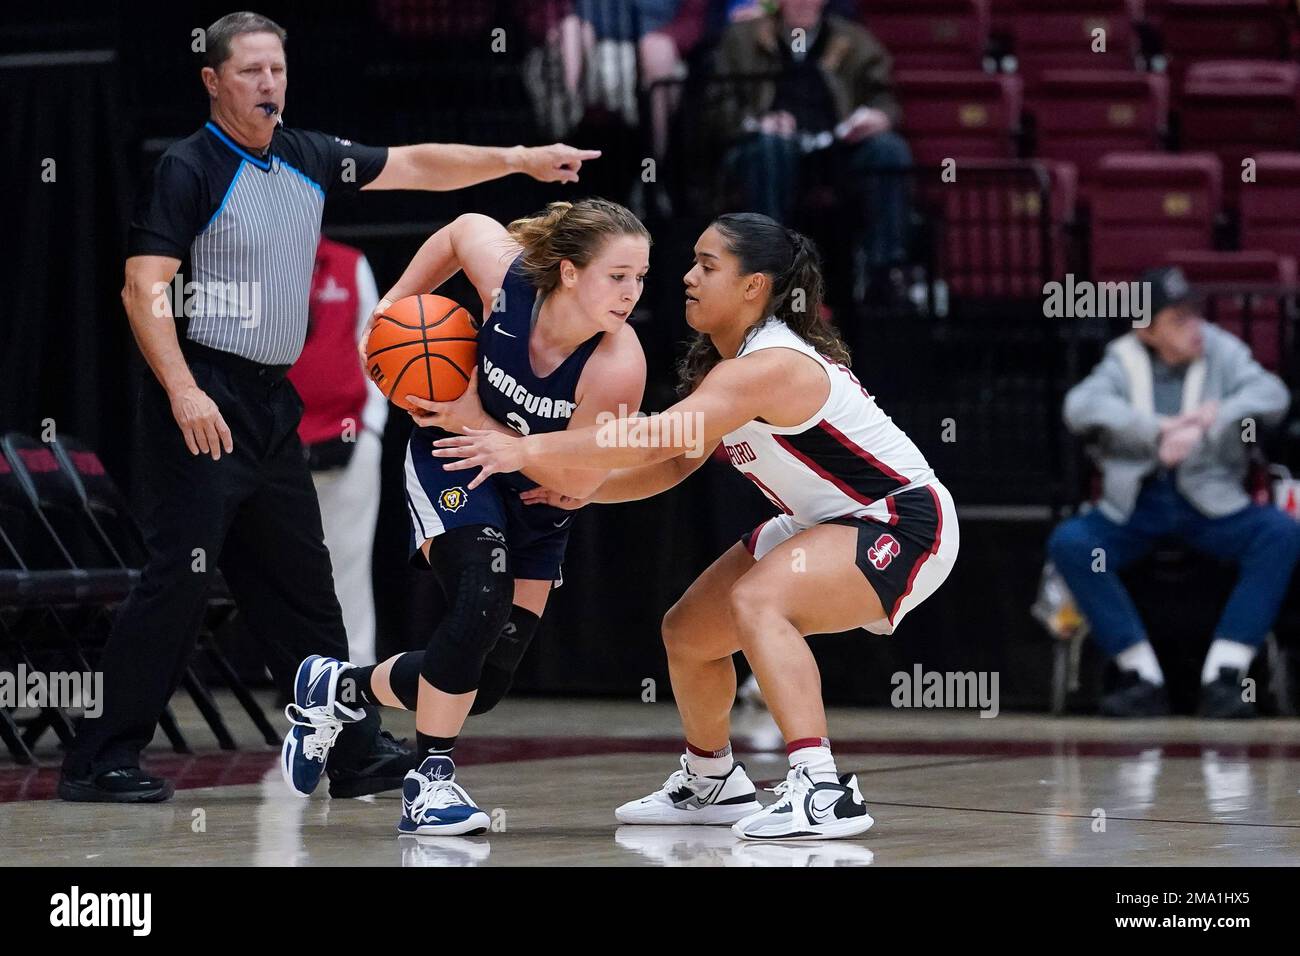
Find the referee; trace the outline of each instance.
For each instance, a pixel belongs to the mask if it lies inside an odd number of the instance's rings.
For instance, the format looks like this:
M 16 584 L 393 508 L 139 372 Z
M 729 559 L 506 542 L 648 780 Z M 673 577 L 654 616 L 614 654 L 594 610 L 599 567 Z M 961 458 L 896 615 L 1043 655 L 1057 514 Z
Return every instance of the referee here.
M 208 28 L 202 81 L 212 102 L 209 122 L 165 152 L 131 224 L 122 296 L 134 336 L 156 379 L 145 382 L 138 410 L 147 448 L 141 469 L 146 510 L 141 516 L 151 554 L 141 580 L 118 611 L 102 660 L 105 700 L 101 717 L 84 720 L 63 765 L 58 795 L 69 801 L 158 802 L 173 795 L 171 782 L 142 772 L 138 760 L 190 660 L 213 576 L 219 567 L 251 631 L 263 644 L 278 687 L 288 692 L 297 663 L 312 653 L 347 659 L 347 642 L 312 480 L 296 431 L 304 406 L 285 375 L 305 343 L 310 285 L 324 203 L 329 195 L 363 189 L 453 190 L 521 171 L 541 181 L 575 181 L 582 161 L 600 155 L 563 146 L 495 148 L 434 144 L 381 148 L 282 125 L 286 86 L 285 31 L 266 17 L 244 11 L 224 16 Z M 418 760 L 379 729 L 378 715 L 346 727 L 329 757 L 330 795 L 355 796 L 396 788 Z M 181 342 L 166 294 L 184 260 L 190 269 L 176 302 L 189 320 L 186 340 Z

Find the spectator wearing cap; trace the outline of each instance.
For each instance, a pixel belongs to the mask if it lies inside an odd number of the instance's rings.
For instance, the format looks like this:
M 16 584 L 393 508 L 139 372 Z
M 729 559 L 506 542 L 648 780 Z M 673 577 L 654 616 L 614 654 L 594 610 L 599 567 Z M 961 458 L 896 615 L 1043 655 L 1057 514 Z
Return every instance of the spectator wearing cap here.
M 1095 508 L 1058 525 L 1047 544 L 1050 556 L 1069 586 L 1100 648 L 1119 666 L 1119 685 L 1101 699 L 1101 712 L 1113 716 L 1157 716 L 1170 713 L 1163 673 L 1132 601 L 1117 574 L 1145 554 L 1157 539 L 1173 538 L 1198 551 L 1237 563 L 1239 578 L 1219 619 L 1203 666 L 1199 714 L 1210 717 L 1252 717 L 1255 705 L 1244 699 L 1242 684 L 1255 654 L 1272 627 L 1300 550 L 1300 526 L 1275 506 L 1253 504 L 1243 487 L 1254 430 L 1279 422 L 1289 406 L 1289 393 L 1282 381 L 1259 365 L 1241 340 L 1204 320 L 1181 270 L 1168 266 L 1141 275 L 1150 291 L 1150 323 L 1110 342 L 1100 363 L 1065 396 L 1064 420 L 1073 433 L 1093 435 L 1098 441 L 1103 495 Z

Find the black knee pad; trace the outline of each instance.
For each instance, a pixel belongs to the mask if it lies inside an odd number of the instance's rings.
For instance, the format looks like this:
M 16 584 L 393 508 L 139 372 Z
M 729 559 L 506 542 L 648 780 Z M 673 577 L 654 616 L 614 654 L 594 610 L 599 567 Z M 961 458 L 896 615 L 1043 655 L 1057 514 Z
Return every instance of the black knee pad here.
M 388 680 L 390 689 L 407 711 L 417 710 L 418 692 L 418 684 L 425 655 L 425 652 L 409 652 L 400 655 L 390 669 Z
M 495 644 L 508 619 L 512 605 L 513 583 L 504 536 L 499 530 L 473 527 L 455 529 L 437 538 L 431 550 L 431 566 L 439 578 L 448 601 L 448 610 L 435 630 L 425 653 L 420 674 L 434 687 L 448 694 L 469 693 L 477 688 L 484 660 Z
M 503 628 L 496 645 L 488 655 L 484 662 L 477 695 L 470 711 L 471 715 L 486 713 L 495 707 L 506 694 L 512 684 L 514 675 L 540 623 L 540 618 L 532 612 L 519 606 L 513 606 L 507 623 Z

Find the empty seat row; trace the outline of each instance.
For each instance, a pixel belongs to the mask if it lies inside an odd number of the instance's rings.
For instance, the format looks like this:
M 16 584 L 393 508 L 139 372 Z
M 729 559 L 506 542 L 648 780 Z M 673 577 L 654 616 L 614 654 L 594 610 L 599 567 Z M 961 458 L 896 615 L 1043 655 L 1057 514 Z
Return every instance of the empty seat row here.
M 896 76 L 904 113 L 904 130 L 917 161 L 929 165 L 954 156 L 1012 159 L 1017 157 L 1022 108 L 1035 119 L 1035 156 L 1078 164 L 1084 196 L 1088 195 L 1101 156 L 1122 150 L 1151 151 L 1162 149 L 1167 141 L 1170 93 L 1167 76 L 1129 71 L 1051 70 L 1027 100 L 1019 76 L 949 71 L 900 71 Z M 1215 151 L 1224 165 L 1229 206 L 1235 208 L 1243 161 L 1262 151 L 1300 150 L 1300 64 L 1231 61 L 1202 63 L 1189 73 L 1178 114 L 1184 151 Z
M 973 69 L 979 67 L 993 37 L 1006 38 L 1015 54 L 1019 70 L 1033 87 L 1048 69 L 1132 69 L 1140 53 L 1142 24 L 1154 29 L 1176 80 L 1197 60 L 1234 58 L 1281 59 L 1287 56 L 1296 19 L 1285 0 L 1145 0 L 1073 0 L 1069 4 L 1053 0 L 862 0 L 859 19 L 889 49 L 899 69 Z M 1104 35 L 1104 50 L 1097 41 L 1100 30 Z
M 1118 153 L 1102 158 L 1091 198 L 1091 262 L 1094 279 L 1107 280 L 1131 278 L 1134 262 L 1166 250 L 1213 251 L 1215 244 L 1215 224 L 1223 206 L 1224 169 L 1215 154 Z M 1240 246 L 1246 250 L 1271 252 L 1281 256 L 1300 256 L 1300 153 L 1260 153 L 1254 182 L 1240 185 Z
M 1090 269 L 1078 258 L 1075 167 L 1069 163 L 1043 160 L 959 159 L 955 180 L 925 175 L 918 182 L 918 207 L 935 231 L 936 269 L 954 295 L 982 298 L 1032 299 L 1041 296 L 1044 282 L 1069 274 L 1106 282 L 1131 281 L 1145 269 L 1169 260 L 1183 266 L 1193 281 L 1234 287 L 1209 303 L 1209 317 L 1250 342 L 1265 365 L 1281 371 L 1291 353 L 1289 316 L 1295 307 L 1296 263 L 1300 256 L 1300 154 L 1263 154 L 1260 160 L 1261 178 L 1243 193 L 1242 235 L 1253 241 L 1274 240 L 1274 247 L 1227 252 L 1214 249 L 1215 227 L 1222 194 L 1222 170 L 1215 155 L 1123 154 L 1104 157 L 1091 210 Z

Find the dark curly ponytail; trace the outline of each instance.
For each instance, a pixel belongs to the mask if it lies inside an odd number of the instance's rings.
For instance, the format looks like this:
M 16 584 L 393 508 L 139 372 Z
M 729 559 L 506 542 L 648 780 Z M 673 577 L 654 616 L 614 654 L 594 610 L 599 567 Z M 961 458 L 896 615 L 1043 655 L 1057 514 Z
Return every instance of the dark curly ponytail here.
M 824 298 L 824 284 L 819 255 L 811 240 L 799 233 L 784 227 L 769 217 L 754 213 L 734 213 L 720 216 L 710 225 L 721 235 L 728 252 L 738 257 L 741 274 L 763 273 L 771 279 L 772 289 L 764 312 L 754 328 L 773 315 L 830 360 L 846 366 L 851 361 L 848 350 L 836 329 L 821 319 L 821 308 Z M 678 366 L 680 395 L 689 394 L 722 358 L 708 335 L 698 332 Z

